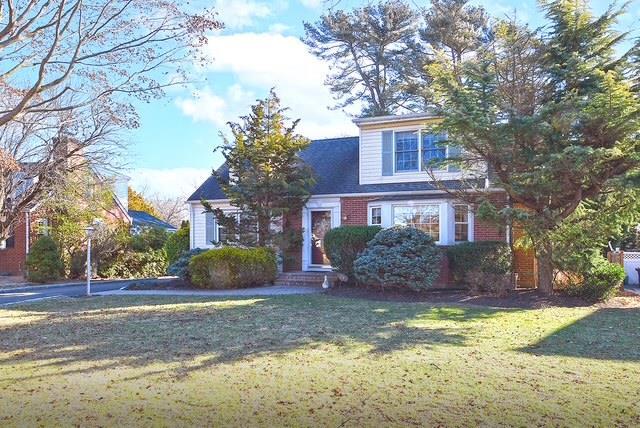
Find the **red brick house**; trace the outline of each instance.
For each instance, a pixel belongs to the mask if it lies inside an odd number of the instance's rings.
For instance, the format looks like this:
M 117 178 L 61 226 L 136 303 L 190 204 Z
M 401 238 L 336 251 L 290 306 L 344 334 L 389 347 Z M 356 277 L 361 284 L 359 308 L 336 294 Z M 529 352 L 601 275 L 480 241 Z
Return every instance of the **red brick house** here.
M 22 217 L 18 223 L 14 228 L 12 236 L 5 241 L 4 245 L 0 247 L 0 275 L 13 275 L 20 276 L 25 274 L 25 262 L 31 246 L 40 235 L 46 232 L 49 223 L 49 219 L 43 218 L 40 214 L 38 204 L 34 204 L 30 209 L 22 211 Z M 103 219 L 107 221 L 120 221 L 131 225 L 132 220 L 128 212 L 127 183 L 127 179 L 117 179 L 114 184 L 113 199 L 113 206 L 104 212 Z
M 438 145 L 439 136 L 425 130 L 426 124 L 437 122 L 440 118 L 426 114 L 412 114 L 358 119 L 354 121 L 359 128 L 359 136 L 316 140 L 299 155 L 314 170 L 317 182 L 312 191 L 312 196 L 301 212 L 292 214 L 286 219 L 284 227 L 303 230 L 303 246 L 292 262 L 285 266 L 285 271 L 327 272 L 332 269 L 323 249 L 323 237 L 330 228 L 346 225 L 376 225 L 387 227 L 400 224 L 420 228 L 431 235 L 438 245 L 446 246 L 468 241 L 498 240 L 509 241 L 517 234 L 506 225 L 500 228 L 476 219 L 472 209 L 435 184 L 423 166 L 434 159 L 442 159 L 455 154 L 455 148 Z M 201 201 L 205 200 L 225 211 L 232 212 L 236 209 L 229 204 L 216 179 L 212 175 L 189 197 L 191 230 L 191 248 L 211 248 L 225 231 L 217 225 L 213 214 L 203 212 Z M 447 190 L 460 190 L 464 184 L 462 178 L 471 178 L 483 184 L 497 202 L 506 204 L 507 199 L 504 190 L 490 186 L 484 165 L 472 173 L 450 165 L 434 173 Z M 520 287 L 533 287 L 535 263 L 531 254 L 519 251 L 515 258 Z M 449 285 L 446 260 L 441 275 L 441 286 Z M 218 172 L 229 177 L 224 164 Z

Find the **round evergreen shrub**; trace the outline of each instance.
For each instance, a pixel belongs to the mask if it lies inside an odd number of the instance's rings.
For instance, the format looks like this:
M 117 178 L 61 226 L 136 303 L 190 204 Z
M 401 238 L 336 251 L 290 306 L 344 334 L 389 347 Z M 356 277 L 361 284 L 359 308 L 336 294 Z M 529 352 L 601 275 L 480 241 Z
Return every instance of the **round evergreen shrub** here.
M 192 258 L 197 255 L 201 254 L 208 250 L 200 249 L 195 249 L 185 252 L 183 252 L 181 256 L 168 267 L 167 271 L 168 275 L 177 276 L 181 278 L 186 280 L 190 280 L 189 269 L 188 271 L 189 264 Z
M 168 262 L 170 265 L 177 261 L 181 256 L 184 253 L 189 251 L 190 243 L 190 228 L 188 227 L 182 227 L 176 232 L 169 235 L 164 245 L 164 249 L 167 256 Z
M 64 265 L 62 261 L 57 243 L 50 236 L 42 236 L 32 246 L 26 261 L 27 273 L 27 279 L 32 282 L 44 283 L 44 282 L 57 280 L 61 278 L 63 273 Z
M 265 248 L 250 248 L 222 247 L 224 248 L 210 250 L 193 257 L 189 264 L 189 273 L 191 277 L 191 281 L 196 287 L 211 289 L 221 289 L 244 288 L 254 286 L 261 286 L 267 283 L 271 283 L 275 280 L 277 272 L 276 257 L 273 250 Z
M 357 279 L 360 283 L 381 288 L 406 288 L 417 291 L 431 288 L 439 276 L 441 265 L 441 253 L 430 235 L 420 230 L 409 227 L 398 226 L 382 230 L 368 243 L 367 247 L 354 263 L 354 272 Z
M 593 261 L 593 265 L 589 271 L 584 274 L 582 282 L 575 283 L 568 285 L 564 291 L 569 295 L 577 297 L 589 302 L 594 302 L 605 301 L 615 296 L 621 288 L 626 275 L 623 267 L 609 262 L 600 256 L 599 258 Z
M 381 229 L 379 226 L 343 226 L 332 229 L 325 235 L 324 242 L 325 250 L 333 268 L 338 272 L 345 274 L 348 278 L 350 282 L 355 282 L 355 278 L 353 270 L 354 263 L 357 258 L 366 248 L 368 242 L 372 240 Z

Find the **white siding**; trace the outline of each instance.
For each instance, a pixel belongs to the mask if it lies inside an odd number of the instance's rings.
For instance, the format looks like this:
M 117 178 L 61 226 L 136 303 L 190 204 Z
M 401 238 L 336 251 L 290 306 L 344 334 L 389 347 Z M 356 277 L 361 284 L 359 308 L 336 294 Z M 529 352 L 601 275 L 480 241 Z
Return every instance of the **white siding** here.
M 430 176 L 426 171 L 414 172 L 406 172 L 396 173 L 391 176 L 382 176 L 382 132 L 391 130 L 394 131 L 415 131 L 421 128 L 413 126 L 398 126 L 385 128 L 369 129 L 360 129 L 360 184 L 400 183 L 409 182 L 430 181 Z M 459 179 L 463 177 L 463 172 L 436 171 L 435 174 L 439 180 L 448 180 Z M 468 178 L 468 172 L 464 178 Z
M 204 208 L 201 203 L 190 203 L 190 210 L 191 232 L 190 247 L 191 249 L 200 248 L 213 248 L 213 244 L 212 244 L 206 240 L 206 222 Z M 224 210 L 231 209 L 233 208 L 227 203 L 211 203 L 212 207 L 216 208 L 220 208 Z

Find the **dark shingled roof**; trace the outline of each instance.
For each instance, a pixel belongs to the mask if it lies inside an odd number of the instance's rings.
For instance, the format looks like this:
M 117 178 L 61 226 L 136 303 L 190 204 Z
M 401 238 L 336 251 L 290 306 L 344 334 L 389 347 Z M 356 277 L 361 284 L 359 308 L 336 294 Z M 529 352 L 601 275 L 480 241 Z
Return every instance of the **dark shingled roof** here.
M 159 228 L 169 230 L 177 230 L 176 227 L 145 212 L 133 210 L 129 210 L 128 213 L 132 220 L 132 226 Z
M 437 190 L 436 186 L 426 181 L 406 183 L 372 184 L 359 185 L 359 137 L 338 138 L 315 140 L 299 155 L 315 172 L 316 184 L 312 190 L 312 195 L 326 195 L 389 192 L 422 191 Z M 211 175 L 190 197 L 188 201 L 213 200 L 226 198 L 216 179 Z M 452 189 L 460 188 L 460 180 L 443 181 L 444 185 Z M 224 179 L 228 179 L 228 168 L 224 165 L 218 170 Z

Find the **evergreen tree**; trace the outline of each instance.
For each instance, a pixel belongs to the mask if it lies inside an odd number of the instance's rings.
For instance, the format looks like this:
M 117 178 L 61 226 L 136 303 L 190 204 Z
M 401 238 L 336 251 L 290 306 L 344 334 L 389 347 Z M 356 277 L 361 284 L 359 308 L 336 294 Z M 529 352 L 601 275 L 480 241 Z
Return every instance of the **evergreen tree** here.
M 363 115 L 378 116 L 424 107 L 422 100 L 417 96 L 406 90 L 407 80 L 410 74 L 413 79 L 421 79 L 423 63 L 423 53 L 419 52 L 417 41 L 418 15 L 409 5 L 402 1 L 381 1 L 376 4 L 369 5 L 347 12 L 342 10 L 332 11 L 321 17 L 316 24 L 304 22 L 305 36 L 303 40 L 314 54 L 324 61 L 330 61 L 333 72 L 327 79 L 326 83 L 339 101 L 338 107 L 342 107 L 361 104 Z
M 219 209 L 214 209 L 208 203 L 204 203 L 206 210 L 214 213 L 220 225 L 225 227 L 228 240 L 236 240 L 243 244 L 263 246 L 276 246 L 284 251 L 301 240 L 296 234 L 282 232 L 282 219 L 290 212 L 296 212 L 302 209 L 310 196 L 310 189 L 315 182 L 311 171 L 299 157 L 300 151 L 306 148 L 310 141 L 295 132 L 299 119 L 290 123 L 285 116 L 286 109 L 282 107 L 276 94 L 272 90 L 268 97 L 252 106 L 250 114 L 241 118 L 241 123 L 229 123 L 233 137 L 232 141 L 224 137 L 224 143 L 219 149 L 225 158 L 229 179 L 219 172 L 214 172 L 231 204 L 242 214 L 238 223 L 236 215 L 227 215 Z
M 638 43 L 633 43 L 630 51 L 620 54 L 618 49 L 629 41 L 629 34 L 614 32 L 614 26 L 626 8 L 612 7 L 601 16 L 593 17 L 585 1 L 555 0 L 542 3 L 549 25 L 544 32 L 531 30 L 512 21 L 502 22 L 496 27 L 495 39 L 479 50 L 478 55 L 456 68 L 448 58 L 441 56 L 430 68 L 445 118 L 441 130 L 449 135 L 450 143 L 464 148 L 466 156 L 456 161 L 472 163 L 481 158 L 487 161 L 494 185 L 505 189 L 515 208 L 499 209 L 486 201 L 481 212 L 503 218 L 517 219 L 528 233 L 538 260 L 538 280 L 541 291 L 552 292 L 554 251 L 553 234 L 587 201 L 592 201 L 611 191 L 619 180 L 640 165 L 640 114 L 639 89 L 634 79 L 638 74 L 638 63 L 629 60 L 638 53 Z

